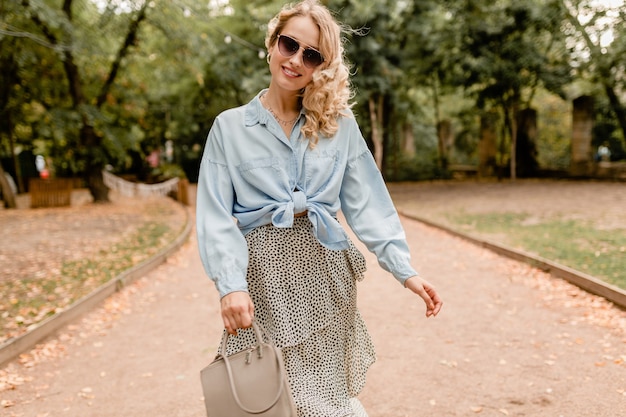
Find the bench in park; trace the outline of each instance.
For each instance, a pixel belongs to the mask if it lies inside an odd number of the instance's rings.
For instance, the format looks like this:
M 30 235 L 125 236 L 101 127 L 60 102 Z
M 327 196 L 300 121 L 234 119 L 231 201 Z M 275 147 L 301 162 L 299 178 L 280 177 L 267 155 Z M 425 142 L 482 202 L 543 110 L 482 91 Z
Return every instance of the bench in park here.
M 478 167 L 473 165 L 451 164 L 447 168 L 450 173 L 454 179 L 463 179 L 469 177 L 473 177 L 477 176 L 478 171 Z

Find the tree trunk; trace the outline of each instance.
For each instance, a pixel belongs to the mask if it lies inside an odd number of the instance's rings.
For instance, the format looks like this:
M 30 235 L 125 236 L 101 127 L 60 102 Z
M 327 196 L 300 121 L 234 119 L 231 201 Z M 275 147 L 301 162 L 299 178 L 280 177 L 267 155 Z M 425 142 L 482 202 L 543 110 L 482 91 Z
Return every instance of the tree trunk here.
M 126 57 L 131 46 L 135 45 L 137 41 L 137 36 L 141 22 L 146 19 L 146 11 L 150 4 L 150 2 L 146 1 L 130 25 L 125 39 L 118 52 L 116 57 L 111 66 L 107 79 L 103 85 L 101 90 L 96 100 L 96 105 L 99 109 L 104 103 L 109 92 L 117 76 L 122 64 L 123 59 Z
M 498 151 L 496 125 L 498 118 L 498 114 L 494 112 L 489 112 L 481 115 L 480 124 L 480 139 L 478 147 L 479 164 L 478 171 L 478 175 L 481 177 L 488 177 L 496 175 L 497 161 L 496 159 Z
M 611 85 L 605 83 L 604 86 L 605 92 L 609 100 L 611 108 L 615 115 L 622 131 L 622 135 L 626 140 L 626 109 L 622 105 L 619 98 L 614 89 Z
M 405 154 L 411 156 L 415 156 L 415 141 L 412 124 L 407 121 L 403 124 L 402 137 L 402 149 Z
M 17 207 L 14 193 L 6 177 L 5 172 L 1 164 L 0 165 L 0 189 L 2 192 L 2 197 L 6 208 L 14 209 Z
M 446 171 L 448 167 L 449 161 L 449 155 L 453 142 L 453 135 L 452 124 L 450 120 L 444 119 L 437 123 L 438 151 L 439 149 L 439 164 L 442 171 Z
M 571 175 L 576 176 L 586 176 L 590 174 L 592 158 L 592 150 L 591 145 L 592 139 L 594 102 L 592 96 L 581 96 L 573 101 L 572 124 L 571 154 L 570 171 Z
M 517 117 L 517 136 L 516 147 L 517 175 L 521 177 L 529 177 L 536 176 L 538 172 L 539 166 L 537 159 L 537 111 L 531 108 L 526 108 L 518 112 Z
M 79 132 L 79 146 L 86 151 L 87 156 L 85 161 L 86 167 L 84 174 L 84 179 L 95 203 L 109 202 L 108 193 L 108 189 L 104 183 L 101 171 L 104 166 L 100 158 L 95 157 L 96 153 L 101 152 L 101 140 L 97 135 L 87 116 L 81 110 L 82 105 L 86 102 L 78 69 L 74 62 L 71 54 L 66 54 L 66 58 L 64 64 L 70 87 L 70 93 L 77 109 L 81 113 L 82 125 Z
M 379 95 L 377 104 L 374 96 L 370 96 L 368 103 L 370 116 L 372 135 L 372 141 L 374 148 L 374 157 L 377 167 L 382 171 L 383 153 L 383 118 L 382 114 L 383 110 L 382 95 Z
M 15 144 L 13 138 L 13 127 L 11 123 L 11 118 L 9 115 L 7 122 L 9 127 L 8 132 L 9 143 L 11 156 L 13 163 L 16 178 L 15 179 L 17 184 L 18 192 L 23 193 L 27 191 L 27 190 L 22 173 L 22 168 L 17 154 L 15 150 Z
M 506 103 L 503 107 L 505 116 L 505 124 L 507 128 L 508 133 L 510 136 L 510 145 L 509 149 L 510 157 L 510 177 L 511 181 L 515 181 L 517 177 L 517 120 L 516 116 L 517 110 L 517 105 L 506 105 Z
M 93 198 L 95 203 L 104 203 L 109 202 L 109 188 L 105 185 L 102 174 L 104 167 L 103 158 L 97 154 L 102 151 L 102 140 L 97 134 L 92 126 L 86 124 L 81 128 L 80 135 L 80 139 L 83 147 L 87 149 L 89 153 L 87 168 L 85 174 L 85 179 L 90 192 Z

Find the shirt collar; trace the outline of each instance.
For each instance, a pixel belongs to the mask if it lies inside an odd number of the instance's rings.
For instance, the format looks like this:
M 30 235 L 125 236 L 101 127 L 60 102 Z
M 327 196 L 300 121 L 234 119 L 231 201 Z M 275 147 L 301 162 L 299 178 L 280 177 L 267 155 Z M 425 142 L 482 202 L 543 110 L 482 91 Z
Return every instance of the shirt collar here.
M 246 126 L 252 126 L 258 123 L 267 124 L 268 120 L 268 112 L 264 110 L 260 100 L 260 96 L 265 93 L 266 89 L 258 93 L 245 107 L 245 122 Z

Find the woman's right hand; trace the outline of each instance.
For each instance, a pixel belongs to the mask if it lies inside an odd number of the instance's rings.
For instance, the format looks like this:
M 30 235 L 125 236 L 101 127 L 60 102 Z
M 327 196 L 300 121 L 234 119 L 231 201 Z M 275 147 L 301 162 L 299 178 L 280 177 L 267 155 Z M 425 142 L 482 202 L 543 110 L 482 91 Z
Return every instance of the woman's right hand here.
M 239 328 L 248 328 L 252 326 L 252 321 L 254 313 L 254 306 L 250 296 L 247 292 L 237 291 L 228 294 L 221 298 L 221 313 L 225 328 L 229 334 L 236 335 Z

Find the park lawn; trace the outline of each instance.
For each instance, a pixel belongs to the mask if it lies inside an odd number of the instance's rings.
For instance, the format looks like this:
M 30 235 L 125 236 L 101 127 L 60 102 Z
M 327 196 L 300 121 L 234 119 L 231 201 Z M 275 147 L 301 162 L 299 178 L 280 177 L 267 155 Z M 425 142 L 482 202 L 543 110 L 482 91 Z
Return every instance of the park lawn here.
M 626 230 L 621 228 L 606 230 L 597 228 L 592 221 L 584 219 L 569 219 L 557 216 L 543 217 L 528 213 L 494 212 L 476 214 L 456 211 L 443 214 L 447 223 L 461 232 L 515 248 L 554 261 L 622 288 L 626 289 Z
M 146 211 L 146 219 L 135 226 L 131 232 L 122 236 L 108 247 L 99 250 L 78 259 L 60 261 L 58 268 L 46 271 L 45 276 L 28 276 L 0 282 L 0 293 L 4 295 L 0 303 L 0 344 L 22 334 L 48 317 L 63 310 L 124 272 L 154 256 L 177 238 L 182 231 L 176 227 L 172 227 L 172 222 L 167 219 L 172 216 L 167 206 L 157 204 Z

